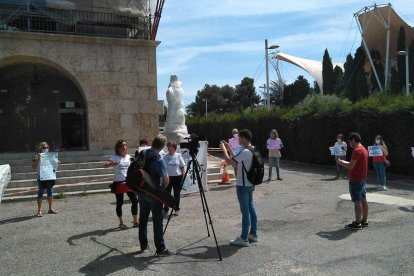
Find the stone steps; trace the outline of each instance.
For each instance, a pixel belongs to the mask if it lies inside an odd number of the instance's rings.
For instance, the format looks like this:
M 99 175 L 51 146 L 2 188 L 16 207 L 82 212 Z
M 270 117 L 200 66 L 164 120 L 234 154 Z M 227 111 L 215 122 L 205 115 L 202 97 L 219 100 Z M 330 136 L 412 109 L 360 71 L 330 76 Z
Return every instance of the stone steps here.
M 57 176 L 60 180 L 60 178 L 67 177 L 72 177 L 88 175 L 101 175 L 105 174 L 112 173 L 112 169 L 98 168 L 83 169 L 63 170 L 59 167 L 58 168 Z M 24 172 L 22 173 L 14 173 L 13 172 L 11 181 L 20 180 L 32 179 L 36 179 L 37 173 L 38 172 Z

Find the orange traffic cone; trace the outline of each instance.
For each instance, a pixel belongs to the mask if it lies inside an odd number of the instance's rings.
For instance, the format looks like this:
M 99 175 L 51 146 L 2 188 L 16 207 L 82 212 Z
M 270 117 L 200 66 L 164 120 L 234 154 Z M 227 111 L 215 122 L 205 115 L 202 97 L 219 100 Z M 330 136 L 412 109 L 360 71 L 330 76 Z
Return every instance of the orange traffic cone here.
M 221 184 L 231 184 L 229 174 L 227 169 L 227 165 L 226 161 L 223 161 L 222 164 L 222 179 Z

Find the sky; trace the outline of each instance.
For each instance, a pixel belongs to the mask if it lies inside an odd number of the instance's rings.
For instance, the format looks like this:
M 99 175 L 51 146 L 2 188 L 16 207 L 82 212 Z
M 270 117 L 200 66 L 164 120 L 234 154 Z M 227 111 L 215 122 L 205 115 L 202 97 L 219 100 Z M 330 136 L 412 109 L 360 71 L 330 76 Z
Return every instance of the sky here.
M 344 62 L 347 54 L 352 53 L 360 46 L 361 40 L 354 14 L 364 7 L 373 5 L 374 1 L 348 0 L 307 0 L 211 0 L 207 1 L 197 0 L 166 0 L 156 40 L 162 42 L 157 48 L 158 98 L 165 101 L 165 94 L 168 87 L 171 74 L 177 74 L 183 83 L 185 94 L 184 100 L 186 105 L 194 101 L 197 91 L 202 89 L 205 84 L 228 85 L 235 86 L 245 77 L 254 78 L 257 93 L 261 93 L 261 87 L 266 82 L 264 61 L 265 57 L 264 42 L 267 38 L 270 45 L 279 45 L 278 51 L 299 57 L 321 61 L 327 47 L 333 62 Z M 409 25 L 414 26 L 414 6 L 411 0 L 398 0 L 390 2 L 394 9 Z M 292 83 L 299 75 L 303 75 L 313 85 L 314 79 L 303 70 L 287 63 L 281 61 L 280 68 L 283 80 L 287 83 Z M 269 64 L 270 80 L 277 80 L 275 71 Z

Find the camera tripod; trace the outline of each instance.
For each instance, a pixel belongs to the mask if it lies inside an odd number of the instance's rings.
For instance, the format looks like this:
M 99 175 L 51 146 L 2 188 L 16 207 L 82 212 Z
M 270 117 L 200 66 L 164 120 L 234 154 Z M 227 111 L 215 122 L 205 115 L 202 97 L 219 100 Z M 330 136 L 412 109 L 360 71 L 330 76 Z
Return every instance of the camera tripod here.
M 210 213 L 206 198 L 204 189 L 202 184 L 199 167 L 200 167 L 198 162 L 196 158 L 196 154 L 190 150 L 191 161 L 189 160 L 185 174 L 180 187 L 180 192 L 183 188 L 183 184 L 191 168 L 191 164 L 193 166 L 192 172 L 191 170 L 193 183 L 197 181 L 201 201 L 207 230 L 208 237 L 210 237 L 210 226 L 212 231 L 220 261 L 222 261 L 222 257 L 217 240 Z M 164 231 L 164 235 L 165 234 L 173 213 L 174 209 L 171 209 Z

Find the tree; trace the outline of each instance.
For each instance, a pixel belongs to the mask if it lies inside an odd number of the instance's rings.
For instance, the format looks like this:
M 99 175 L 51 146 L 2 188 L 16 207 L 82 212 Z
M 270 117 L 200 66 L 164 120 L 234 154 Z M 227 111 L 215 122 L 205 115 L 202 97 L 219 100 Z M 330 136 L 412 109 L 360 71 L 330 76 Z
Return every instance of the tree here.
M 341 87 L 342 79 L 344 74 L 342 69 L 338 66 L 335 66 L 334 71 L 333 69 L 334 88 L 333 90 L 335 94 L 340 95 L 341 93 Z
M 397 95 L 401 95 L 402 93 L 402 89 L 401 82 L 399 78 L 399 75 L 398 70 L 397 72 L 395 68 L 392 68 L 390 74 L 391 72 L 390 87 L 390 94 Z
M 271 81 L 270 84 L 269 91 L 270 97 L 270 101 L 273 105 L 273 103 L 276 105 L 280 105 L 282 104 L 283 92 L 279 82 L 273 81 Z M 267 92 L 266 90 L 262 92 L 262 96 L 260 102 L 264 105 L 266 105 L 267 97 Z
M 254 79 L 247 77 L 245 77 L 238 86 L 237 84 L 235 90 L 235 94 L 232 98 L 232 102 L 238 104 L 239 111 L 241 111 L 249 107 L 253 108 L 255 105 L 259 104 L 261 98 L 257 95 L 254 84 Z
M 334 92 L 334 86 L 335 82 L 334 75 L 333 66 L 331 58 L 327 49 L 326 48 L 323 57 L 322 69 L 323 85 L 323 90 L 324 94 L 333 94 Z
M 354 60 L 351 54 L 348 54 L 346 60 L 346 61 L 344 64 L 344 72 L 342 80 L 340 84 L 340 89 L 343 93 L 346 88 L 347 88 L 351 81 L 352 65 L 353 67 Z
M 310 85 L 308 81 L 302 76 L 300 75 L 295 81 L 295 82 L 286 86 L 285 86 L 284 90 L 283 101 L 283 105 L 289 107 L 289 106 L 293 106 L 302 101 L 310 92 Z
M 380 52 L 376 49 L 372 49 L 370 52 L 376 71 L 381 84 L 384 84 L 385 77 L 384 74 L 384 70 L 383 61 Z M 371 91 L 379 91 L 380 89 L 379 85 L 376 78 L 373 70 L 371 70 L 371 77 L 370 75 L 371 83 Z
M 397 55 L 397 62 L 398 72 L 401 90 L 402 90 L 403 86 L 405 86 L 406 80 L 406 75 L 405 60 L 405 56 L 401 55 Z M 399 30 L 398 38 L 397 43 L 397 51 L 406 51 L 406 47 L 405 43 L 406 37 L 405 32 L 405 28 L 401 26 Z
M 346 62 L 344 78 L 346 82 L 344 85 L 344 90 L 343 92 L 346 97 L 353 102 L 360 100 L 369 96 L 369 88 L 366 75 L 364 68 L 366 56 L 365 52 L 361 46 L 356 51 L 353 59 L 347 57 L 347 62 Z

